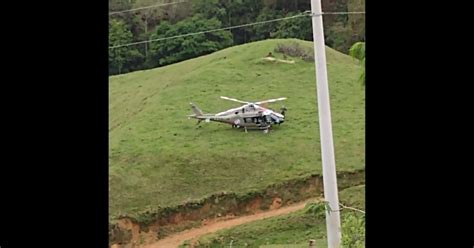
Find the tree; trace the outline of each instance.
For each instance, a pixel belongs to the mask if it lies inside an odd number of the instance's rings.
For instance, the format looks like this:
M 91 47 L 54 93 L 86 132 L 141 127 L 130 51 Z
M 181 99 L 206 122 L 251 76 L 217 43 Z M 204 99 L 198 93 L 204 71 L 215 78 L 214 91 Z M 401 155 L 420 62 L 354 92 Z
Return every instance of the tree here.
M 156 21 L 164 17 L 163 11 L 164 13 L 163 7 L 160 8 L 153 8 L 143 9 L 135 13 L 136 17 L 139 21 L 140 25 L 138 36 L 140 37 L 140 40 L 144 40 L 149 36 L 148 31 L 148 27 L 156 25 Z M 138 8 L 152 5 L 157 4 L 156 1 L 146 0 L 137 0 L 134 5 L 135 8 Z M 149 56 L 148 55 L 148 42 L 143 45 L 145 57 Z
M 270 23 L 266 23 L 253 26 L 254 31 L 255 35 L 252 39 L 253 40 L 258 40 L 267 39 L 271 37 L 273 37 L 273 32 L 274 34 L 277 30 L 279 24 L 276 22 L 268 22 Z M 262 10 L 256 19 L 257 22 L 269 20 L 282 17 L 281 13 L 279 11 L 265 7 Z
M 226 6 L 228 9 L 228 6 L 223 5 L 225 4 L 229 4 L 221 0 L 209 0 L 205 1 L 194 1 L 193 4 L 194 14 L 198 14 L 207 19 L 216 18 L 222 21 L 227 17 Z M 230 3 L 232 1 L 226 0 Z
M 300 17 L 284 20 L 280 22 L 277 27 L 277 31 L 270 36 L 273 38 L 294 38 L 306 40 L 312 40 L 312 26 L 311 17 L 307 16 L 303 16 L 305 17 Z M 298 12 L 291 12 L 286 16 L 293 16 L 299 14 Z
M 135 64 L 130 64 L 130 62 L 141 63 L 143 56 L 136 48 L 124 46 L 124 47 L 113 48 L 109 49 L 109 73 L 113 74 L 117 73 L 119 74 L 123 72 L 124 66 L 128 63 L 129 66 L 127 68 L 132 66 Z M 111 47 L 120 45 L 132 42 L 132 33 L 127 28 L 124 22 L 111 19 L 109 22 L 109 46 Z
M 352 32 L 353 39 L 351 43 L 355 42 L 356 41 L 364 41 L 365 37 L 365 15 L 361 14 L 355 14 L 353 15 L 348 15 L 348 25 L 350 25 Z M 347 5 L 347 7 L 348 11 L 353 12 L 361 12 L 365 11 L 365 0 L 348 0 Z
M 172 35 L 179 35 L 194 32 L 204 23 L 206 27 L 227 27 L 274 19 L 298 14 L 310 9 L 310 1 L 304 0 L 205 0 L 201 1 L 187 1 L 177 4 L 120 13 L 108 17 L 119 20 L 125 25 L 111 24 L 110 27 L 117 29 L 110 33 L 110 44 L 114 43 L 121 44 L 128 42 L 145 41 L 152 37 L 156 38 Z M 287 20 L 237 28 L 226 31 L 194 36 L 184 37 L 177 39 L 151 43 L 146 43 L 113 51 L 109 55 L 111 63 L 109 67 L 111 73 L 116 73 L 139 69 L 151 68 L 176 62 L 193 55 L 197 56 L 214 51 L 217 46 L 219 50 L 225 48 L 227 43 L 226 35 L 220 37 L 213 37 L 213 34 L 231 34 L 232 44 L 239 44 L 271 38 L 295 38 L 307 40 L 312 40 L 311 17 L 302 17 Z M 326 31 L 326 44 L 339 51 L 346 53 L 354 41 L 364 41 L 364 15 L 324 15 L 324 27 Z M 172 3 L 172 0 L 131 0 L 109 0 L 109 12 L 126 10 L 164 3 Z M 364 0 L 322 0 L 323 9 L 327 12 L 340 11 L 363 11 Z M 196 48 L 191 48 L 196 42 L 188 41 L 194 37 L 210 43 L 199 44 Z M 179 27 L 171 27 L 166 31 L 155 32 L 160 25 L 162 30 L 165 25 L 177 26 L 179 22 Z M 176 48 L 184 41 L 188 48 L 185 52 Z M 165 46 L 167 50 L 156 49 L 151 51 L 152 44 Z M 188 23 L 193 16 L 200 20 L 198 24 Z M 132 33 L 132 39 L 127 35 L 128 31 Z M 173 50 L 181 54 L 171 55 Z M 127 52 L 128 56 L 122 56 Z
M 326 36 L 326 44 L 336 50 L 346 53 L 350 47 L 352 42 L 352 31 L 349 25 L 346 25 L 342 22 L 335 22 L 327 29 Z
M 263 2 L 260 0 L 209 0 L 205 1 L 194 1 L 193 6 L 194 12 L 201 15 L 207 19 L 217 18 L 220 22 L 226 26 L 232 26 L 254 22 L 263 7 Z M 241 27 L 230 31 L 233 36 L 233 44 L 241 44 L 251 40 L 255 40 L 255 35 L 253 27 Z
M 150 50 L 153 54 L 153 59 L 158 60 L 160 65 L 165 65 L 207 54 L 224 48 L 232 45 L 232 35 L 229 31 L 224 30 L 219 31 L 176 38 L 153 42 Z M 162 22 L 156 29 L 150 38 L 155 39 L 208 30 L 217 29 L 221 27 L 221 22 L 215 18 L 207 19 L 200 15 L 196 15 L 191 18 L 189 18 L 172 25 L 168 22 Z
M 354 58 L 360 61 L 363 67 L 363 71 L 360 78 L 364 86 L 365 84 L 365 42 L 356 42 L 356 43 L 352 45 L 352 46 L 349 50 L 349 55 Z
M 131 1 L 127 0 L 110 0 L 109 3 L 109 7 L 108 7 L 110 12 L 114 12 L 119 11 L 130 9 L 132 5 Z

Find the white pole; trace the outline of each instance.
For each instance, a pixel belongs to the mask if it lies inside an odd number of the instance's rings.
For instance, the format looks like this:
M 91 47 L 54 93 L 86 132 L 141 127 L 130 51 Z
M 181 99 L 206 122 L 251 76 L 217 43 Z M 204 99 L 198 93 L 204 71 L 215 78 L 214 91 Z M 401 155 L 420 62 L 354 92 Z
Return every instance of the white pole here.
M 313 35 L 313 41 L 315 56 L 316 84 L 320 131 L 322 164 L 324 195 L 327 202 L 332 210 L 339 210 L 339 205 L 335 161 L 333 140 L 331 120 L 330 106 L 328 85 L 326 63 L 325 49 L 321 0 L 311 0 L 312 21 Z M 326 211 L 327 239 L 329 248 L 340 248 L 341 242 L 340 216 L 339 211 L 331 212 Z

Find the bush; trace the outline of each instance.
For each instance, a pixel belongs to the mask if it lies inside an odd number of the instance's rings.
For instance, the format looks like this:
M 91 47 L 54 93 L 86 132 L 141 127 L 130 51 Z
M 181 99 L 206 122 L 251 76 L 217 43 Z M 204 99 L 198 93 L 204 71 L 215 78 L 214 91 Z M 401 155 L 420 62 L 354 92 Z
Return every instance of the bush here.
M 275 52 L 284 54 L 293 57 L 299 57 L 305 61 L 314 61 L 314 56 L 313 51 L 302 46 L 297 43 L 292 43 L 288 44 L 277 44 L 277 46 L 274 50 Z
M 326 210 L 325 203 L 323 202 L 316 202 L 314 203 L 308 203 L 305 207 L 305 213 L 308 214 L 312 215 L 319 219 L 324 219 Z
M 344 217 L 342 224 L 342 244 L 344 248 L 365 248 L 365 215 L 357 214 L 352 214 Z

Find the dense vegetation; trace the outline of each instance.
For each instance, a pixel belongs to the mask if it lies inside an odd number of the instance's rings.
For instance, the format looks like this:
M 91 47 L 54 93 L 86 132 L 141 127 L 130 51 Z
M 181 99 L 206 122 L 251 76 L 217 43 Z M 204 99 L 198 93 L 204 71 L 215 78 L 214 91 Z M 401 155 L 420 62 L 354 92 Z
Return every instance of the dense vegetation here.
M 110 0 L 109 5 L 109 10 L 111 14 L 109 20 L 109 46 L 115 46 L 132 42 L 163 38 L 182 34 L 238 25 L 297 15 L 310 9 L 310 0 L 190 0 L 155 8 L 150 8 L 134 11 L 114 13 L 159 3 L 171 3 L 179 0 Z M 139 44 L 131 46 L 110 49 L 109 56 L 109 74 L 117 74 L 162 66 L 213 52 L 234 45 L 271 38 L 296 38 L 306 40 L 312 40 L 311 18 L 307 16 L 258 25 L 191 36 Z M 347 54 L 351 44 L 364 39 L 365 28 L 363 15 L 325 15 L 324 20 L 327 46 Z M 323 0 L 322 4 L 324 12 L 359 11 L 364 10 L 364 0 Z

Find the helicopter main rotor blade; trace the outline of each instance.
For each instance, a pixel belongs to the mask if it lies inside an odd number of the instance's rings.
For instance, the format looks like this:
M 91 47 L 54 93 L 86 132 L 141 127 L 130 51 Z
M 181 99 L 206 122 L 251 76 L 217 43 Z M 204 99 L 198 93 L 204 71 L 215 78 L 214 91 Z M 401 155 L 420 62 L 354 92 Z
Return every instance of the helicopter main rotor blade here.
M 280 98 L 274 99 L 264 100 L 266 101 L 255 102 L 255 104 L 257 104 L 270 103 L 284 100 L 288 99 L 286 97 L 282 97 Z
M 246 104 L 250 102 L 243 101 L 236 99 L 223 96 L 219 97 L 222 99 L 224 99 L 237 102 Z

